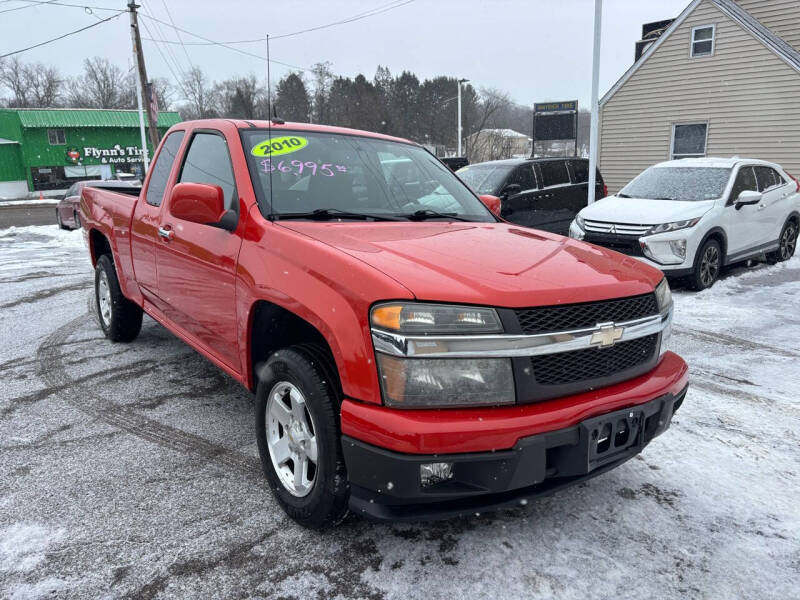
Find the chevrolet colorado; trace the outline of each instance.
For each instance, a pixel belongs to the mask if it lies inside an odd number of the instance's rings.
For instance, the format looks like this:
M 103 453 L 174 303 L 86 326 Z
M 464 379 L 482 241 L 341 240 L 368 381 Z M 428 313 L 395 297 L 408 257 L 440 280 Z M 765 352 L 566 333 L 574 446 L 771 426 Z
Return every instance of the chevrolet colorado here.
M 687 390 L 687 365 L 668 349 L 673 306 L 668 285 L 658 270 L 615 252 L 575 240 L 506 223 L 497 217 L 498 198 L 476 196 L 444 165 L 418 144 L 380 134 L 300 123 L 206 120 L 177 124 L 163 138 L 139 195 L 87 187 L 81 192 L 80 215 L 95 272 L 96 306 L 101 327 L 111 341 L 129 342 L 138 335 L 145 312 L 256 394 L 255 429 L 263 469 L 274 495 L 289 515 L 304 526 L 318 528 L 337 523 L 348 511 L 383 520 L 431 519 L 514 505 L 609 470 L 638 453 L 668 427 Z

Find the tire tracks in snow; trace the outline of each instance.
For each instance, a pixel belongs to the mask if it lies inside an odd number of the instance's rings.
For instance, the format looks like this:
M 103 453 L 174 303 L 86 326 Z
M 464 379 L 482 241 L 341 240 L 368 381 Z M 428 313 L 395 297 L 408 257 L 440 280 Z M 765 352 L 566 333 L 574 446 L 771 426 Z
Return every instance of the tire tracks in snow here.
M 795 351 L 758 342 L 730 335 L 699 329 L 691 329 L 673 326 L 673 332 L 679 335 L 696 339 L 700 341 L 718 344 L 731 344 L 750 351 L 760 351 L 775 354 L 787 358 L 800 358 L 800 352 Z
M 260 465 L 257 460 L 193 434 L 178 429 L 146 417 L 129 407 L 120 406 L 97 394 L 88 383 L 92 380 L 92 376 L 74 379 L 65 368 L 61 348 L 72 334 L 85 324 L 93 321 L 91 314 L 87 313 L 59 327 L 43 340 L 36 353 L 38 375 L 55 394 L 71 406 L 89 416 L 135 436 L 153 443 L 161 447 L 195 457 L 200 457 L 219 466 L 231 469 L 247 477 L 263 483 Z M 126 370 L 124 365 L 118 369 Z

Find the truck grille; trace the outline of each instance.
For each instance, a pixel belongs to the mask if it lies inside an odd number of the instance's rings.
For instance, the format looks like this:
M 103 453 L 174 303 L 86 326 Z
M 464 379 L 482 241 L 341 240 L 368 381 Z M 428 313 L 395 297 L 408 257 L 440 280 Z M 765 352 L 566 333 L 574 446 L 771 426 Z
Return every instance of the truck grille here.
M 599 323 L 614 322 L 618 323 L 658 314 L 657 302 L 654 293 L 644 295 L 587 303 L 540 307 L 515 310 L 517 318 L 523 334 L 533 334 L 562 331 L 594 327 Z
M 635 368 L 648 362 L 653 358 L 658 341 L 658 333 L 649 336 L 619 343 L 608 349 L 592 348 L 555 354 L 531 357 L 534 377 L 538 385 L 547 386 L 568 384 L 605 378 Z

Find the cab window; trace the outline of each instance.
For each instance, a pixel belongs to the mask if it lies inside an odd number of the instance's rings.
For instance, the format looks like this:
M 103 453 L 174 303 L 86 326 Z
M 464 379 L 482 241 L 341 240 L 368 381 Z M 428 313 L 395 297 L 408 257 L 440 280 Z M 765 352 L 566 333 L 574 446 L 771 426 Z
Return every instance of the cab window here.
M 184 136 L 184 131 L 179 130 L 169 134 L 162 144 L 162 145 L 155 162 L 151 167 L 151 172 L 146 195 L 146 202 L 151 205 L 158 206 L 162 203 L 163 197 L 174 162 Z
M 184 161 L 178 181 L 216 185 L 222 188 L 224 195 L 224 203 L 225 209 L 238 210 L 238 203 L 233 202 L 235 194 L 235 181 L 230 156 L 225 138 L 220 133 L 198 132 L 193 136 Z

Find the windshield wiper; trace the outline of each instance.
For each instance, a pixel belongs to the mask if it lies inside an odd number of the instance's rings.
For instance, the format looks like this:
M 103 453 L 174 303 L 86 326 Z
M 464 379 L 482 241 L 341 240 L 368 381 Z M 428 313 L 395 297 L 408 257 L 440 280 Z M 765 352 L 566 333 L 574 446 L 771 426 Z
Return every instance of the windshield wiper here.
M 421 209 L 408 214 L 402 215 L 401 216 L 413 221 L 419 221 L 434 218 L 442 218 L 471 222 L 471 219 L 459 216 L 455 213 L 443 213 L 430 209 Z
M 664 200 L 675 201 L 676 199 L 677 198 L 669 197 L 652 197 L 646 199 L 659 200 Z
M 400 221 L 401 219 L 392 216 L 384 215 L 378 215 L 363 213 L 346 211 L 334 208 L 321 208 L 311 211 L 287 213 L 272 213 L 269 217 L 276 220 L 289 219 L 303 219 L 322 220 L 345 219 L 353 219 L 383 221 Z
M 617 193 L 617 197 L 624 198 L 631 198 L 631 196 L 623 193 Z

